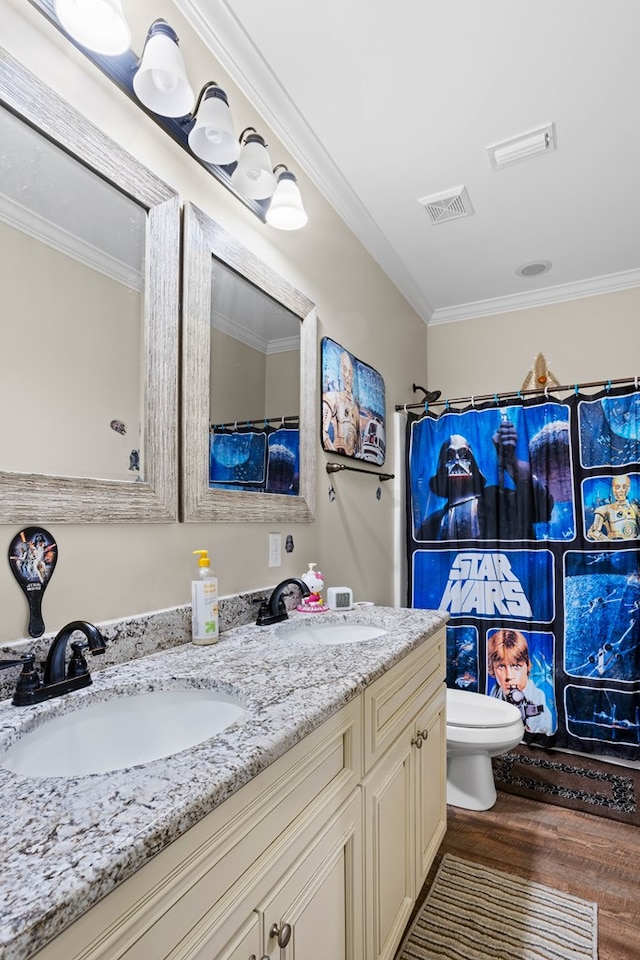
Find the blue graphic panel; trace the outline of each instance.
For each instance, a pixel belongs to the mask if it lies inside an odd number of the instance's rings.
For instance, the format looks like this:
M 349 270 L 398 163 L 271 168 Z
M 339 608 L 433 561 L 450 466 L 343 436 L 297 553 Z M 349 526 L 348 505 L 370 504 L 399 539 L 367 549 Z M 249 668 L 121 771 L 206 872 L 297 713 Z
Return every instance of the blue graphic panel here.
M 633 683 L 640 674 L 640 580 L 637 551 L 631 549 L 596 552 L 568 551 L 564 558 L 565 605 L 564 618 L 565 629 L 564 668 L 569 676 Z
M 453 618 L 461 616 L 508 619 L 546 623 L 552 622 L 555 614 L 553 553 L 546 550 L 488 550 L 442 550 L 438 551 L 416 550 L 413 555 L 413 584 L 414 606 L 429 609 L 437 609 L 449 612 Z
M 210 445 L 210 484 L 221 483 L 255 484 L 264 482 L 266 455 L 266 436 L 264 431 L 240 431 L 232 432 L 212 433 Z
M 616 393 L 588 401 L 581 401 L 578 406 L 578 417 L 580 441 L 580 459 L 583 467 L 622 466 L 634 464 L 640 459 L 640 393 L 633 392 L 625 396 Z
M 453 688 L 466 689 L 472 692 L 478 692 L 478 629 L 474 626 L 456 626 L 448 625 L 446 631 L 447 655 L 447 686 Z
M 557 713 L 554 682 L 555 642 L 552 632 L 504 629 L 487 631 L 487 694 L 515 705 L 520 710 L 525 729 L 528 733 L 551 735 L 557 730 Z
M 290 495 L 299 495 L 299 442 L 300 432 L 296 429 L 279 429 L 268 436 L 268 461 L 266 487 L 266 492 Z
M 604 542 L 639 539 L 640 535 L 640 475 L 639 474 L 609 475 L 588 478 L 582 481 L 581 485 L 584 521 L 584 535 L 588 540 Z
M 575 536 L 575 523 L 569 431 L 569 407 L 556 403 L 545 403 L 530 407 L 515 406 L 447 413 L 438 418 L 427 416 L 411 424 L 409 456 L 411 510 L 414 537 L 417 541 L 472 540 L 569 540 Z
M 610 744 L 640 745 L 640 710 L 637 697 L 611 688 L 568 685 L 564 692 L 566 723 L 568 732 L 579 740 L 604 742 Z

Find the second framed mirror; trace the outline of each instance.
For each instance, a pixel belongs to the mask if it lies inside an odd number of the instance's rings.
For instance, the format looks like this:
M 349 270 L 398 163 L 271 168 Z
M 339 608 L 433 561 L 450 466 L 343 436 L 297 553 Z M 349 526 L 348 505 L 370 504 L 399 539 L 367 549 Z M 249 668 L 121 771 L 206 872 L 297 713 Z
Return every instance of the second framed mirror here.
M 182 418 L 182 519 L 186 521 L 309 521 L 314 520 L 316 420 L 315 410 L 317 319 L 313 303 L 194 205 L 187 203 L 184 210 L 183 281 Z

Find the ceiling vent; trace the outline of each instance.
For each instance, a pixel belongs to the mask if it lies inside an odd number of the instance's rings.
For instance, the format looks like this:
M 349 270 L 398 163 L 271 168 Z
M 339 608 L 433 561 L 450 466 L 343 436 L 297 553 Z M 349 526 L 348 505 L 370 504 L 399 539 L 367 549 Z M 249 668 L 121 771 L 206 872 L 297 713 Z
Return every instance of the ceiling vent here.
M 471 216 L 474 212 L 465 186 L 461 186 L 417 200 L 425 209 L 431 221 L 435 224 L 449 220 Z
M 556 148 L 556 138 L 553 124 L 551 123 L 516 137 L 488 147 L 487 151 L 491 165 L 495 169 L 499 169 L 506 165 L 528 159 L 540 153 L 550 152 Z

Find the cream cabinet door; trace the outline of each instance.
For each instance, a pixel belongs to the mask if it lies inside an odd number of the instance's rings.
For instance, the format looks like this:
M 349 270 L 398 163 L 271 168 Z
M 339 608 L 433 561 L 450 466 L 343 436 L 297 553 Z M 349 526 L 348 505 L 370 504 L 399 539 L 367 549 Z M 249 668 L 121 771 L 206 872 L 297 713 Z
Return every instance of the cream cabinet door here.
M 413 739 L 417 745 L 414 755 L 414 784 L 416 841 L 415 846 L 415 896 L 419 893 L 446 831 L 446 691 L 443 683 L 440 689 L 417 716 L 413 729 Z
M 367 960 L 393 960 L 417 897 L 446 830 L 446 725 L 445 714 L 446 692 L 443 683 L 419 711 L 365 780 L 365 813 L 367 932 Z
M 415 843 L 413 785 L 413 755 L 416 747 L 412 744 L 412 727 L 407 727 L 365 780 L 365 879 L 367 906 L 367 960 L 389 960 L 393 957 L 412 910 L 416 894 L 414 881 Z
M 265 953 L 274 960 L 364 960 L 363 944 L 364 914 L 361 869 L 362 848 L 361 825 L 361 798 L 359 790 L 347 804 L 311 842 L 289 871 L 275 884 L 269 898 L 257 908 L 262 915 Z

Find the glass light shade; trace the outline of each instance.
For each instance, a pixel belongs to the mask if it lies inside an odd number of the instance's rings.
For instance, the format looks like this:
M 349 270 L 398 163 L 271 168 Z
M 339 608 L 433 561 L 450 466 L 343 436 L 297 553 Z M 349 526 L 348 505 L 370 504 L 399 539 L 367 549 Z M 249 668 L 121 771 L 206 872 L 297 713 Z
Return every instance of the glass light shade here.
M 272 171 L 271 163 L 264 139 L 259 134 L 248 134 L 237 165 L 231 177 L 232 184 L 242 195 L 250 199 L 261 200 L 267 199 L 272 196 L 276 186 L 276 178 Z
M 303 206 L 300 192 L 294 174 L 288 171 L 284 171 L 279 174 L 276 188 L 268 210 L 266 214 L 266 221 L 275 228 L 285 230 L 296 230 L 306 225 L 308 218 Z
M 129 49 L 131 41 L 131 33 L 123 12 L 121 0 L 55 0 L 54 8 L 57 17 L 64 30 L 75 40 L 86 48 L 103 55 L 120 55 Z
M 188 136 L 189 147 L 196 156 L 203 160 L 218 165 L 226 165 L 234 163 L 238 159 L 240 145 L 233 131 L 231 114 L 226 95 L 220 87 L 211 84 L 205 91 L 196 116 L 196 121 Z
M 133 79 L 133 89 L 140 102 L 153 112 L 165 117 L 183 117 L 190 113 L 194 106 L 195 96 L 188 79 L 184 62 L 179 48 L 177 35 L 166 21 L 155 21 L 149 30 L 142 58 Z

